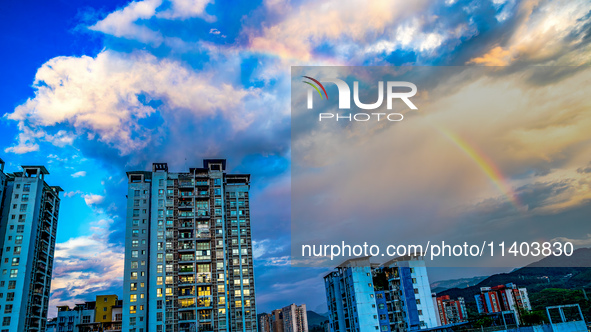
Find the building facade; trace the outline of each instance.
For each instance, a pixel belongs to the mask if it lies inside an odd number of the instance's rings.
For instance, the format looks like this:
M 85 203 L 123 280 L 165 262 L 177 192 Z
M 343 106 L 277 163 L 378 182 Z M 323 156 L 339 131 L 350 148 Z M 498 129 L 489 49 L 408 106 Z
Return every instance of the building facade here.
M 123 311 L 123 330 L 132 332 L 239 331 L 257 331 L 257 325 L 250 225 L 249 196 L 250 176 L 245 174 L 226 174 L 226 161 L 222 159 L 205 159 L 201 168 L 190 168 L 188 172 L 169 172 L 166 163 L 154 163 L 151 172 L 140 171 L 128 172 L 128 180 Z
M 481 292 L 475 296 L 478 312 L 482 314 L 489 314 L 510 311 L 514 313 L 516 321 L 520 322 L 520 315 L 522 311 L 531 311 L 531 306 L 527 290 L 526 288 L 518 288 L 513 282 L 505 285 L 500 285 L 493 287 L 481 287 Z
M 0 160 L 0 199 L 1 204 L 0 241 L 0 300 L 0 332 L 19 331 L 44 331 L 46 324 L 52 272 L 60 201 L 59 194 L 63 189 L 56 186 L 49 186 L 45 181 L 45 176 L 50 174 L 44 166 L 22 166 L 22 172 L 4 173 L 4 162 Z
M 308 326 L 306 305 L 304 304 L 298 305 L 292 304 L 283 308 L 282 307 L 283 316 L 283 320 L 284 332 L 308 332 Z
M 437 298 L 436 297 L 437 308 L 439 316 L 440 321 L 442 325 L 455 324 L 462 322 L 467 321 L 467 313 L 464 298 L 460 297 L 456 300 L 451 300 L 448 294 Z
M 425 265 L 421 257 L 404 257 L 392 260 L 382 265 L 372 265 L 368 257 L 347 260 L 335 270 L 324 277 L 325 283 L 331 332 L 402 331 L 411 331 L 438 326 L 437 318 Z
M 259 317 L 259 324 L 260 332 L 308 332 L 308 325 L 306 305 L 304 304 L 300 305 L 292 304 L 281 309 L 273 310 L 271 314 L 264 314 Z

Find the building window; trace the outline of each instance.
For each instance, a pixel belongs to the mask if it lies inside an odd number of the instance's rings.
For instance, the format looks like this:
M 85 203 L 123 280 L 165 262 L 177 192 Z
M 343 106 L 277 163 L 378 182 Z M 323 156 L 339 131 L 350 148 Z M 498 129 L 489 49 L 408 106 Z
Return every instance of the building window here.
M 10 272 L 10 278 L 17 278 L 18 276 L 18 269 L 11 269 Z
M 137 289 L 137 283 L 131 283 L 130 286 L 130 290 L 132 291 L 136 291 Z
M 24 202 L 28 202 L 29 198 L 29 194 L 23 194 L 21 197 L 21 201 Z
M 8 292 L 10 293 L 7 293 L 6 301 L 13 301 L 14 299 L 14 294 L 16 293 L 12 292 Z
M 24 184 L 23 187 L 23 192 L 29 192 L 30 190 L 30 184 Z M 18 189 L 18 186 L 17 187 Z
M 137 302 L 137 295 L 135 294 L 131 294 L 130 297 L 130 302 Z M 105 307 L 104 309 L 106 309 Z
M 20 254 L 21 250 L 21 247 L 20 246 L 16 246 L 15 248 L 14 246 L 14 249 L 13 253 L 16 254 Z
M 26 204 L 21 204 L 20 207 L 20 212 L 26 212 L 27 210 L 28 205 Z
M 138 276 L 138 273 L 136 272 L 131 272 L 131 280 L 137 280 Z
M 421 303 L 420 299 L 416 299 L 416 304 L 421 304 Z
M 135 314 L 136 312 L 136 307 L 135 305 L 131 305 L 130 308 L 130 314 Z M 130 317 L 130 323 L 131 325 L 135 325 L 135 317 Z
M 3 320 L 2 325 L 5 326 L 9 326 L 11 321 L 11 317 L 4 317 Z
M 82 322 L 83 324 L 87 324 L 90 323 L 90 316 L 83 316 Z
M 136 196 L 136 197 L 140 195 L 140 190 L 134 190 L 134 196 Z
M 10 313 L 12 313 L 12 308 L 13 306 L 9 304 L 5 306 L 4 314 L 5 312 L 5 314 Z
M 137 258 L 138 256 L 138 250 L 132 250 L 132 256 L 133 258 Z
M 19 258 L 17 257 L 13 258 L 12 259 L 12 266 L 18 266 L 19 264 Z
M 8 282 L 8 289 L 15 289 L 16 285 L 16 281 L 14 280 L 12 280 Z
M 131 264 L 131 268 L 133 269 L 137 269 L 138 267 L 138 262 L 136 261 L 132 261 Z
M 17 225 L 17 229 L 16 232 L 19 233 L 23 233 L 24 231 L 24 226 L 26 225 Z

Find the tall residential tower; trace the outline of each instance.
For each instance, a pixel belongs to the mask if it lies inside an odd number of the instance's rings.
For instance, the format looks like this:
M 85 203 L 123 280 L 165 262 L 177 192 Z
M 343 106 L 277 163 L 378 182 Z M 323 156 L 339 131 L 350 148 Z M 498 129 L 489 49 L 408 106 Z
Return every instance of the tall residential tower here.
M 336 270 L 324 276 L 331 332 L 370 332 L 374 331 L 391 332 L 405 332 L 438 327 L 437 317 L 424 261 L 420 256 L 404 256 L 389 261 L 381 265 L 370 264 L 370 257 L 365 257 L 350 259 L 338 266 Z
M 50 186 L 43 179 L 49 174 L 45 166 L 22 166 L 22 172 L 4 174 L 4 163 L 0 158 L 0 213 L 1 217 L 0 228 L 0 296 L 0 332 L 19 331 L 45 331 L 50 290 L 60 200 L 59 197 L 60 187 Z
M 128 182 L 123 314 L 123 330 L 133 332 L 211 331 L 228 332 L 257 330 L 249 205 L 249 192 L 250 176 L 246 174 L 229 174 L 225 173 L 226 163 L 224 159 L 205 159 L 202 168 L 190 168 L 188 172 L 170 173 L 166 163 L 154 163 L 151 172 L 141 171 L 128 172 Z

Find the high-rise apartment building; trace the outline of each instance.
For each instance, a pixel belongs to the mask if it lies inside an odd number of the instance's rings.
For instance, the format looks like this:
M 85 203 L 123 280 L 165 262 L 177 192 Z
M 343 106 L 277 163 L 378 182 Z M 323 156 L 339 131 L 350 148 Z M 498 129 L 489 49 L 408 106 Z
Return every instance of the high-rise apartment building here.
M 531 311 L 531 306 L 526 288 L 518 288 L 514 283 L 509 283 L 505 285 L 500 285 L 493 287 L 481 287 L 481 293 L 475 295 L 478 312 L 482 314 L 489 314 L 510 311 L 514 313 L 516 321 L 520 322 L 520 311 Z
M 292 304 L 287 306 L 282 309 L 283 313 L 284 332 L 308 332 L 308 326 L 306 305 L 304 304 L 298 305 Z
M 389 261 L 382 265 L 370 264 L 369 257 L 351 259 L 338 266 L 336 270 L 324 276 L 331 332 L 409 331 L 437 327 L 437 314 L 433 302 L 425 264 L 421 257 L 410 257 L 406 256 Z
M 169 172 L 167 163 L 154 163 L 151 172 L 143 171 L 128 172 L 128 182 L 123 311 L 123 330 L 133 332 L 214 331 L 218 332 L 257 331 L 249 204 L 250 175 L 244 174 L 226 174 L 226 159 L 207 159 L 201 168 L 191 168 L 186 172 Z
M 456 300 L 452 300 L 449 295 L 445 295 L 436 298 L 436 303 L 440 321 L 442 325 L 455 324 L 462 322 L 467 321 L 467 312 L 465 304 L 464 298 L 460 297 Z
M 22 171 L 11 173 L 4 173 L 4 163 L 0 158 L 0 213 L 1 217 L 0 228 L 0 296 L 0 332 L 19 331 L 44 331 L 46 324 L 51 281 L 60 200 L 59 195 L 62 189 L 56 186 L 49 186 L 44 179 L 49 173 L 44 166 L 22 166 Z
M 259 321 L 260 332 L 308 332 L 308 325 L 306 305 L 304 304 L 300 305 L 292 304 L 281 309 L 273 310 L 271 314 L 261 314 Z

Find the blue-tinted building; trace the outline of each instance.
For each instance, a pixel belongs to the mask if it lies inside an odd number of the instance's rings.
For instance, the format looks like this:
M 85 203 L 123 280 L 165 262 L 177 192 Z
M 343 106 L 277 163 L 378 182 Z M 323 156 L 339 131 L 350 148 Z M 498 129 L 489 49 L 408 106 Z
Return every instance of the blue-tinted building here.
M 336 270 L 325 276 L 325 283 L 331 332 L 402 331 L 414 331 L 438 326 L 437 315 L 432 297 L 425 265 L 421 257 L 410 257 L 406 256 L 392 260 L 382 265 L 371 264 L 369 257 L 358 258 L 349 260 L 338 266 Z
M 25 331 L 44 331 L 46 323 L 51 281 L 60 200 L 59 193 L 63 190 L 59 187 L 49 186 L 44 179 L 49 173 L 44 166 L 22 166 L 22 171 L 11 173 L 4 173 L 4 163 L 0 159 L 0 271 L 0 332 Z
M 155 332 L 234 331 L 255 332 L 257 328 L 255 293 L 250 225 L 249 194 L 250 178 L 248 174 L 226 174 L 226 159 L 209 159 L 204 161 L 203 167 L 191 168 L 184 172 L 169 172 L 167 163 L 154 163 L 151 171 L 128 171 L 128 182 L 122 330 L 132 332 Z

